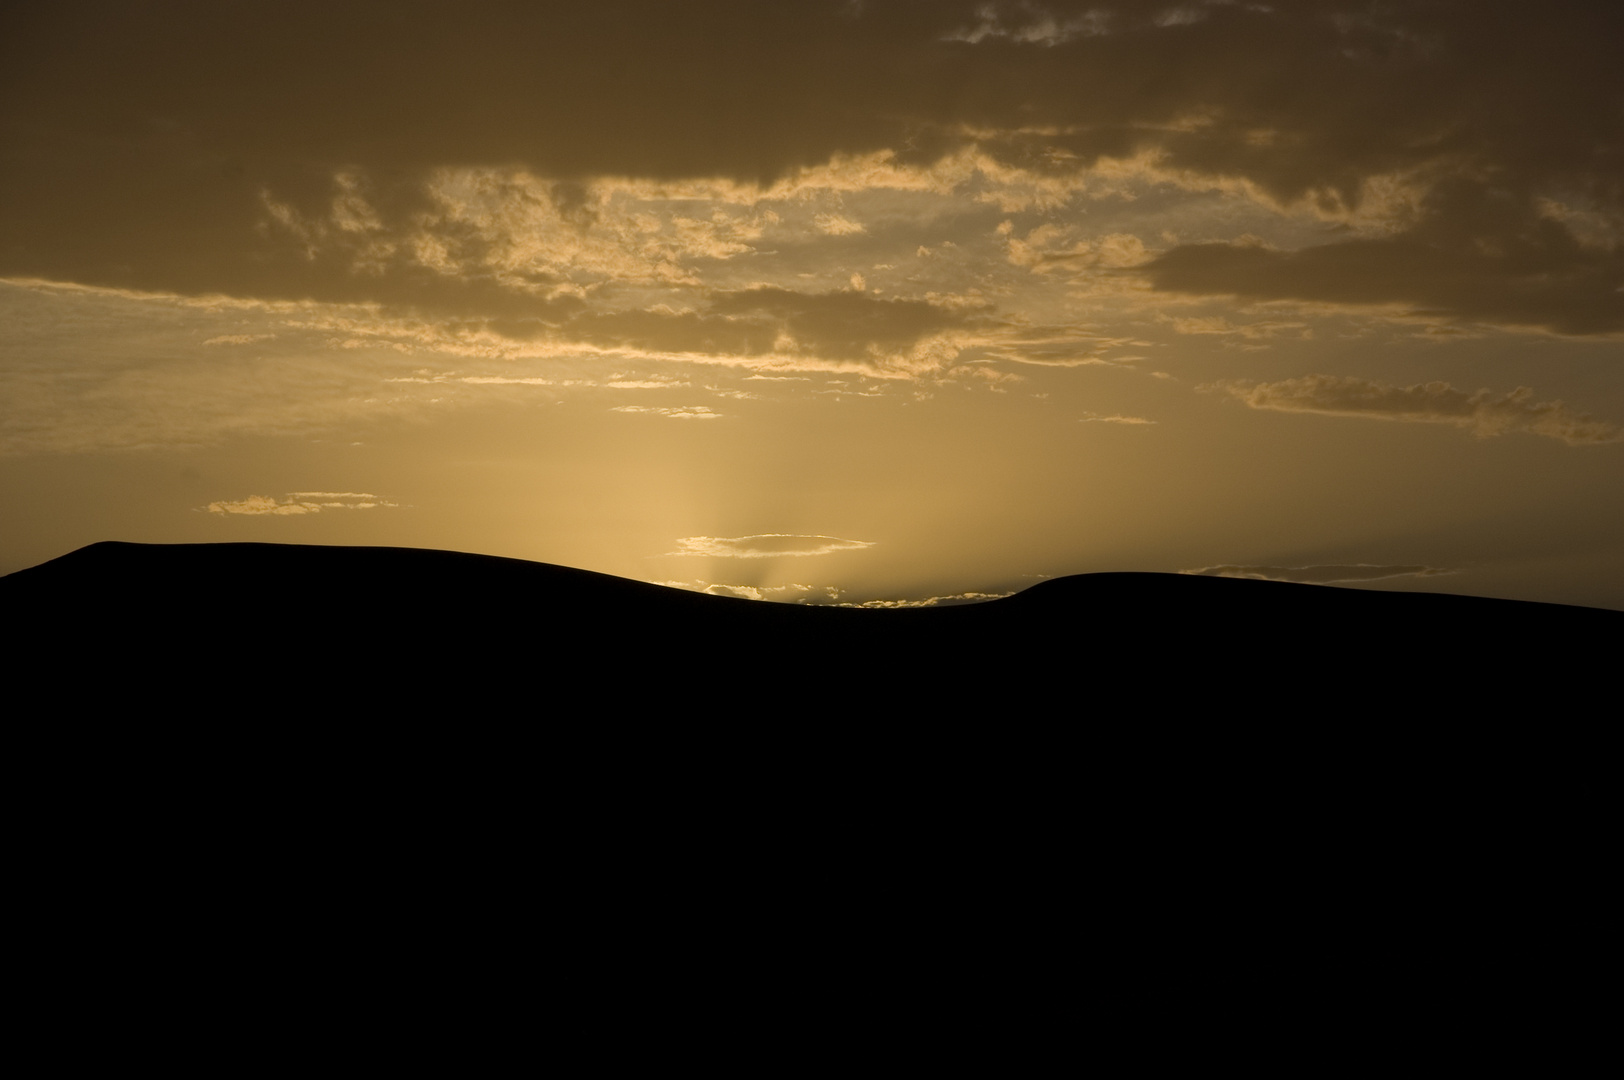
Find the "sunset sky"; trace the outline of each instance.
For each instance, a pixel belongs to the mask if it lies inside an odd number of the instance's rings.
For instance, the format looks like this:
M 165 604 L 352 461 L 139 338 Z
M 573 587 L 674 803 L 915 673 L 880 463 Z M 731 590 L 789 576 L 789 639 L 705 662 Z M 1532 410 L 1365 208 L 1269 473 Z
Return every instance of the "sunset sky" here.
M 103 540 L 391 545 L 487 552 L 761 599 L 858 603 L 1006 593 L 1050 576 L 1106 570 L 1198 571 L 1624 607 L 1624 5 L 1608 2 L 1069 3 L 848 0 L 545 3 L 249 2 L 24 4 L 0 30 L 0 574 Z M 235 597 L 201 603 L 363 605 L 366 597 Z

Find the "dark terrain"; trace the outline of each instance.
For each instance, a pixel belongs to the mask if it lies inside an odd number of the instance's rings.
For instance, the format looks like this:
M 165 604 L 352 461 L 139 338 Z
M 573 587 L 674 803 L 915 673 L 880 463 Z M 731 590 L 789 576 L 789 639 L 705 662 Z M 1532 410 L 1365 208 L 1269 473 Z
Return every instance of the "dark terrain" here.
M 882 611 L 772 604 L 696 594 L 547 564 L 431 550 L 250 544 L 146 545 L 108 541 L 0 579 L 0 608 L 33 677 L 61 678 L 79 693 L 112 693 L 185 707 L 204 689 L 263 700 L 285 694 L 314 710 L 449 695 L 471 713 L 509 708 L 516 693 L 536 709 L 611 710 L 619 703 L 685 702 L 714 719 L 759 711 L 849 718 L 894 709 L 950 708 L 966 699 L 998 706 L 1005 720 L 1024 722 L 1084 715 L 1197 711 L 1234 722 L 1337 717 L 1357 705 L 1366 724 L 1413 712 L 1466 722 L 1470 709 L 1522 706 L 1564 725 L 1605 714 L 1583 700 L 1586 694 L 1613 695 L 1610 666 L 1624 637 L 1624 612 L 1436 594 L 1399 593 L 1167 574 L 1094 574 L 1051 580 L 1002 600 L 958 607 Z M 112 674 L 132 681 L 120 690 L 105 685 Z
M 0 580 L 0 612 L 9 631 L 7 748 L 26 921 L 54 951 L 65 987 L 88 965 L 120 1001 L 147 995 L 146 974 L 182 967 L 202 987 L 267 971 L 302 988 L 340 970 L 409 995 L 424 970 L 463 964 L 482 972 L 528 957 L 544 979 L 559 956 L 586 1014 L 594 1001 L 689 1000 L 696 971 L 740 986 L 833 985 L 839 1007 L 894 1017 L 896 985 L 925 1002 L 962 998 L 1069 1029 L 1079 1008 L 1107 1025 L 1141 1024 L 1151 1050 L 1170 1038 L 1156 1017 L 1213 1018 L 1202 1045 L 1279 1045 L 1281 1027 L 1339 1061 L 1349 1032 L 1426 1030 L 1442 1040 L 1492 1041 L 1481 1010 L 1548 1011 L 1559 1025 L 1597 1025 L 1603 996 L 1578 989 L 1606 977 L 1619 706 L 1615 673 L 1624 613 L 1490 600 L 1158 574 L 1098 574 L 1049 581 L 1006 599 L 957 608 L 869 611 L 784 606 L 698 595 L 565 568 L 482 556 L 405 549 L 102 543 Z M 314 991 L 343 997 L 350 975 Z
M 287 733 L 303 725 L 334 746 L 378 740 L 377 754 L 409 753 L 420 736 L 452 753 L 528 741 L 624 755 L 734 755 L 747 749 L 791 769 L 830 754 L 858 764 L 899 754 L 936 781 L 974 762 L 983 784 L 1041 794 L 1041 776 L 1116 783 L 1142 765 L 1202 788 L 1268 770 L 1268 786 L 1393 781 L 1447 767 L 1465 785 L 1533 785 L 1558 802 L 1594 800 L 1611 772 L 1619 706 L 1615 668 L 1624 633 L 1624 612 L 1435 594 L 1397 593 L 1168 574 L 1090 574 L 1047 581 L 1005 599 L 957 607 L 881 611 L 781 605 L 692 593 L 553 565 L 443 551 L 255 544 L 147 545 L 104 542 L 0 579 L 0 612 L 10 630 L 11 681 L 36 719 L 61 714 L 153 738 L 203 722 L 209 738 L 235 740 L 268 723 L 266 753 L 284 753 Z

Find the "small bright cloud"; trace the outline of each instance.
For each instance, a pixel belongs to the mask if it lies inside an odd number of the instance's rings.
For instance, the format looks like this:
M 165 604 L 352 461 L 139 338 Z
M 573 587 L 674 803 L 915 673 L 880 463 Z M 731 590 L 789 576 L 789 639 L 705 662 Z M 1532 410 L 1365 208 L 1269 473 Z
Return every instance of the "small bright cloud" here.
M 833 586 L 817 586 L 795 583 L 778 586 L 763 586 L 735 585 L 702 581 L 665 581 L 657 583 L 670 587 L 712 595 L 772 602 L 805 603 L 810 599 L 822 599 L 832 601 L 839 597 L 841 590 Z
M 1126 425 L 1150 425 L 1158 422 L 1144 418 L 1120 414 L 1104 415 L 1091 413 L 1080 418 L 1079 422 L 1086 423 L 1093 422 Z
M 314 514 L 327 510 L 359 510 L 400 505 L 368 493 L 342 492 L 293 492 L 280 499 L 264 495 L 252 495 L 243 500 L 210 502 L 204 509 L 208 512 L 217 514 L 290 516 Z
M 837 214 L 825 213 L 816 215 L 814 221 L 819 230 L 828 235 L 848 235 L 866 232 L 865 225 Z
M 787 534 L 759 534 L 749 536 L 729 538 L 700 536 L 677 539 L 678 550 L 666 554 L 672 556 L 702 556 L 740 558 L 762 558 L 822 555 L 839 551 L 859 550 L 875 546 L 873 542 L 817 535 Z
M 1010 592 L 995 593 L 973 592 L 965 592 L 943 596 L 934 596 L 922 599 L 872 600 L 859 603 L 849 603 L 838 605 L 844 607 L 881 610 L 925 608 L 943 606 L 957 606 L 1005 598 L 1014 594 Z
M 201 343 L 206 346 L 229 345 L 240 345 L 249 344 L 265 340 L 273 339 L 276 335 L 271 333 L 260 333 L 258 334 L 242 334 L 220 335 L 209 338 Z
M 613 412 L 653 414 L 675 419 L 692 420 L 707 420 L 720 418 L 724 414 L 717 413 L 705 406 L 667 407 L 641 406 L 630 405 L 615 407 L 609 410 Z
M 1223 565 L 1183 571 L 1187 575 L 1254 579 L 1315 584 L 1327 584 L 1369 581 L 1409 576 L 1428 577 L 1456 573 L 1453 569 L 1425 566 L 1350 564 L 1346 565 L 1317 565 L 1293 567 Z

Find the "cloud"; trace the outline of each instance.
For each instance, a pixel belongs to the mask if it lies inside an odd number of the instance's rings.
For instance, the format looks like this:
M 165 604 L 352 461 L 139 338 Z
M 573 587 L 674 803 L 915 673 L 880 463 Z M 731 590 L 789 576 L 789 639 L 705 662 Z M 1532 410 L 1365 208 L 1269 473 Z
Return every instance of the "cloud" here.
M 1182 335 L 1202 335 L 1235 336 L 1251 340 L 1270 338 L 1291 331 L 1296 331 L 1298 336 L 1306 338 L 1312 336 L 1305 322 L 1297 321 L 1265 321 L 1236 324 L 1221 316 L 1195 316 L 1191 317 L 1170 317 L 1170 322 L 1175 333 Z
M 652 414 L 674 419 L 708 420 L 721 418 L 723 414 L 717 413 L 705 406 L 662 407 L 629 405 L 615 407 L 609 410 L 613 412 Z
M 910 371 L 936 364 L 937 358 L 920 349 L 953 328 L 975 323 L 976 316 L 921 300 L 880 299 L 856 290 L 814 294 L 766 286 L 718 294 L 711 301 L 710 310 L 726 320 L 757 319 L 773 327 L 775 352 L 802 351 L 837 360 L 859 361 L 877 367 Z
M 326 510 L 358 510 L 398 506 L 398 504 L 367 493 L 343 492 L 293 492 L 281 499 L 270 496 L 254 495 L 242 500 L 212 502 L 202 509 L 210 513 L 227 515 L 276 516 L 294 516 L 316 514 Z
M 763 601 L 786 602 L 798 604 L 826 604 L 839 607 L 884 610 L 955 606 L 1003 598 L 1014 594 L 1010 592 L 989 593 L 974 591 L 916 599 L 877 599 L 861 602 L 838 602 L 842 589 L 832 586 L 817 586 L 795 583 L 778 586 L 735 585 L 697 581 L 668 580 L 656 583 L 670 587 L 709 594 Z M 740 538 L 757 541 L 762 537 Z M 715 538 L 689 538 L 696 540 L 711 540 Z M 824 538 L 795 538 L 800 539 L 828 539 Z
M 907 599 L 889 600 L 879 599 L 853 603 L 842 603 L 837 606 L 853 608 L 890 610 L 923 608 L 943 606 L 957 606 L 999 599 L 1012 595 L 1012 592 L 995 593 L 970 592 L 917 599 Z
M 697 363 L 759 371 L 765 380 L 794 378 L 796 372 L 846 372 L 902 380 L 943 377 L 963 350 L 1005 332 L 979 308 L 962 302 L 902 301 L 846 292 L 801 294 L 783 289 L 720 290 L 713 295 L 722 312 L 703 302 L 686 312 L 661 304 L 637 311 L 579 313 L 550 321 L 418 316 L 361 305 L 201 297 L 32 281 L 0 283 L 0 315 L 14 347 L 0 349 L 0 455 L 213 445 L 232 436 L 312 434 L 527 388 L 552 395 L 592 390 L 637 391 L 697 383 L 690 375 L 665 375 L 674 363 Z M 201 342 L 231 337 L 255 337 L 249 348 Z M 690 419 L 721 415 L 695 404 L 685 412 Z M 29 337 L 29 326 L 49 328 L 49 337 Z M 222 348 L 239 358 L 222 363 Z
M 1034 43 L 1053 46 L 1083 34 L 1102 34 L 1107 32 L 1111 13 L 1107 10 L 1096 9 L 1072 16 L 1057 15 L 1035 6 L 1023 5 L 1002 11 L 997 4 L 986 3 L 977 6 L 974 23 L 966 23 L 945 35 L 945 39 L 976 44 L 986 40 L 1002 38 L 1024 43 Z
M 664 581 L 656 583 L 670 587 L 716 595 L 761 601 L 797 603 L 831 601 L 837 599 L 841 592 L 839 588 L 832 586 L 817 586 L 795 583 L 778 586 L 762 586 L 736 585 L 698 581 Z
M 328 317 L 345 320 L 374 318 L 366 311 L 317 305 L 203 298 L 34 283 L 0 283 L 0 456 L 213 445 L 232 437 L 309 435 L 422 408 L 425 394 L 384 385 L 382 380 L 420 365 L 393 349 L 332 350 L 325 345 L 326 330 L 312 325 Z M 276 334 L 246 349 L 201 344 L 223 327 L 236 330 L 245 324 L 278 328 Z M 48 332 L 30 336 L 23 328 L 33 325 Z
M 352 169 L 334 175 L 330 197 L 303 209 L 262 191 L 267 238 L 299 247 L 306 263 L 361 279 L 377 297 L 424 305 L 498 304 L 503 293 L 509 301 L 496 310 L 519 314 L 513 301 L 522 296 L 566 305 L 584 298 L 586 288 L 611 282 L 672 288 L 697 285 L 694 260 L 726 260 L 748 252 L 778 218 L 774 212 L 742 213 L 722 205 L 696 212 L 675 212 L 664 201 L 633 199 L 612 183 L 571 181 L 539 176 L 523 168 L 443 167 L 426 174 L 410 191 L 389 192 L 364 172 Z
M 616 389 L 660 389 L 685 387 L 689 385 L 688 381 L 670 378 L 650 379 L 637 379 L 626 377 L 612 377 L 603 385 L 609 388 Z
M 1094 414 L 1090 413 L 1081 418 L 1079 422 L 1092 422 L 1131 425 L 1152 425 L 1158 422 L 1150 419 L 1119 414 L 1107 415 Z
M 1532 388 L 1520 387 L 1499 396 L 1486 389 L 1469 394 L 1441 381 L 1401 387 L 1359 378 L 1315 375 L 1269 383 L 1222 382 L 1207 384 L 1199 389 L 1223 392 L 1255 409 L 1314 413 L 1385 420 L 1451 424 L 1484 438 L 1517 431 L 1559 439 L 1573 446 L 1624 442 L 1624 431 L 1617 426 L 1571 410 L 1560 401 L 1534 402 Z
M 666 554 L 672 556 L 702 556 L 751 559 L 790 556 L 811 556 L 864 549 L 874 546 L 872 542 L 817 535 L 789 534 L 759 534 L 733 538 L 697 536 L 677 539 L 678 550 Z
M 865 226 L 838 214 L 825 213 L 816 215 L 814 219 L 817 228 L 825 234 L 838 236 L 862 233 L 866 231 Z
M 1408 314 L 1541 329 L 1572 335 L 1624 333 L 1624 305 L 1618 293 L 1624 282 L 1624 246 L 1607 252 L 1586 249 L 1561 227 L 1539 228 L 1530 213 L 1525 221 L 1507 224 L 1497 237 L 1445 219 L 1393 239 L 1352 240 L 1291 251 L 1271 250 L 1253 245 L 1214 243 L 1184 246 L 1163 254 L 1142 267 L 1142 273 L 1156 289 L 1189 294 L 1233 296 L 1248 300 L 1291 300 L 1377 306 L 1396 305 Z
M 1089 273 L 1135 266 L 1145 262 L 1150 255 L 1143 243 L 1135 234 L 1117 233 L 1084 239 L 1078 226 L 1051 224 L 1036 226 L 1023 238 L 1016 238 L 1010 230 L 999 229 L 1006 237 L 1006 257 L 1011 264 L 1024 267 L 1037 274 L 1060 273 L 1069 280 L 1080 281 Z
M 796 202 L 821 193 L 882 192 L 957 206 L 1062 211 L 1081 198 L 1142 188 L 1222 196 L 1339 232 L 1278 249 L 1224 242 L 1186 243 L 1151 257 L 1132 233 L 1092 235 L 1057 220 L 1009 238 L 1008 258 L 1040 275 L 1090 275 L 1091 287 L 1361 305 L 1575 335 L 1624 333 L 1624 128 L 1619 124 L 1624 8 L 1604 3 L 1431 2 L 1171 5 L 1118 0 L 763 5 L 742 0 L 607 0 L 571 7 L 478 2 L 452 8 L 354 0 L 339 19 L 315 0 L 139 7 L 103 0 L 63 0 L 14 19 L 0 45 L 0 121 L 8 156 L 0 177 L 0 274 L 180 293 L 359 303 L 555 324 L 586 306 L 600 311 L 605 287 L 699 291 L 708 273 L 754 260 L 778 227 L 766 204 L 804 206 L 792 236 L 848 234 L 856 219 Z M 902 248 L 943 252 L 947 240 L 915 235 Z
M 1369 581 L 1403 577 L 1429 577 L 1456 573 L 1454 569 L 1423 566 L 1353 564 L 1349 565 L 1317 565 L 1294 567 L 1248 566 L 1225 565 L 1180 571 L 1189 575 L 1255 579 L 1316 584 L 1327 584 Z
M 429 374 L 423 375 L 392 377 L 384 380 L 385 382 L 400 383 L 434 384 L 456 382 L 474 385 L 514 385 L 547 386 L 560 385 L 560 381 L 539 377 L 479 376 L 460 376 L 449 374 Z
M 219 335 L 206 339 L 201 343 L 206 346 L 225 345 L 239 345 L 255 343 L 261 341 L 274 339 L 277 335 L 269 333 L 258 333 L 256 334 L 241 334 Z
M 616 310 L 603 305 L 546 320 L 447 319 L 430 325 L 419 319 L 378 317 L 351 321 L 347 328 L 379 344 L 391 343 L 485 358 L 606 357 L 616 361 L 678 361 L 739 367 L 780 374 L 795 371 L 854 372 L 894 379 L 912 379 L 936 374 L 950 367 L 964 347 L 1010 337 L 1009 331 L 988 316 L 986 305 L 884 298 L 857 291 L 808 292 L 763 285 L 734 290 L 714 290 L 698 305 L 680 309 L 664 304 Z

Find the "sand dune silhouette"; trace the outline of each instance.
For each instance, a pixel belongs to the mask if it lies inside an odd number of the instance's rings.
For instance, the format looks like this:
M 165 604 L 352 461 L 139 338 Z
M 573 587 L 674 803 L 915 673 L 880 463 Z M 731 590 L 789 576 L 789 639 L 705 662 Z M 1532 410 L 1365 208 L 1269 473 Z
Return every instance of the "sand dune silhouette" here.
M 509 927 L 562 902 L 565 923 L 648 935 L 648 949 L 669 948 L 676 923 L 719 927 L 793 911 L 813 934 L 880 936 L 951 909 L 981 937 L 1047 956 L 1062 928 L 1088 925 L 1096 947 L 1167 959 L 1194 980 L 1271 970 L 1352 986 L 1424 960 L 1457 981 L 1571 978 L 1600 936 L 1616 710 L 1611 673 L 1624 613 L 1182 575 L 1098 574 L 1054 580 L 985 604 L 915 611 L 808 608 L 694 594 L 562 567 L 439 551 L 242 544 L 172 546 L 102 543 L 0 580 L 16 704 L 8 731 L 40 866 L 98 886 L 77 891 L 68 917 L 99 926 L 98 895 L 183 938 L 271 904 L 286 887 L 388 913 L 405 891 L 473 926 Z M 318 914 L 250 920 L 272 952 L 329 929 Z M 246 898 L 206 916 L 166 899 L 177 882 L 218 895 L 225 879 Z
M 1173 574 L 1104 573 L 1049 580 L 1007 598 L 965 606 L 903 610 L 863 610 L 774 604 L 699 594 L 558 566 L 480 555 L 418 549 L 245 544 L 153 545 L 105 542 L 0 579 L 0 599 L 35 669 L 138 673 L 141 678 L 224 687 L 265 679 L 330 690 L 354 683 L 385 697 L 454 693 L 473 685 L 494 690 L 540 676 L 643 701 L 695 685 L 749 695 L 781 684 L 817 686 L 799 701 L 808 707 L 825 694 L 854 704 L 979 702 L 1043 712 L 1098 705 L 1097 694 L 1156 708 L 1229 708 L 1264 716 L 1361 709 L 1454 713 L 1473 704 L 1564 712 L 1555 702 L 1603 690 L 1603 652 L 1621 640 L 1624 612 L 1439 594 L 1399 593 Z M 797 708 L 792 692 L 777 707 Z

